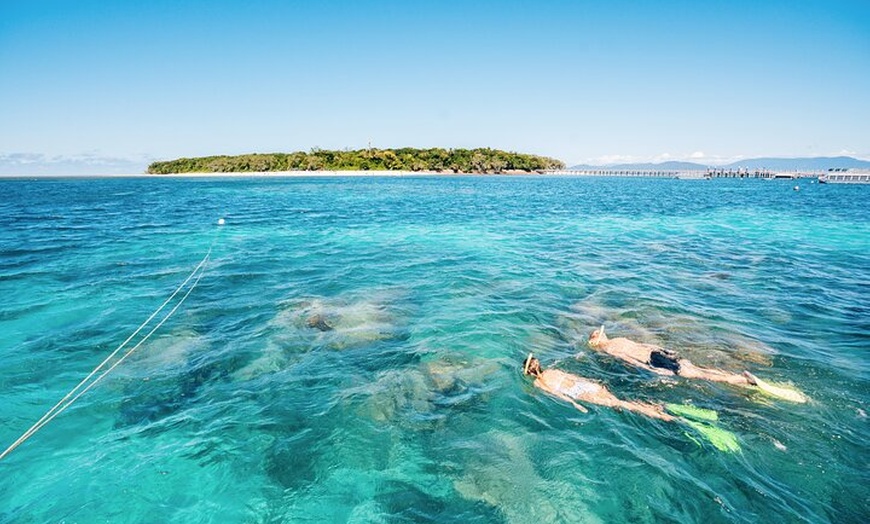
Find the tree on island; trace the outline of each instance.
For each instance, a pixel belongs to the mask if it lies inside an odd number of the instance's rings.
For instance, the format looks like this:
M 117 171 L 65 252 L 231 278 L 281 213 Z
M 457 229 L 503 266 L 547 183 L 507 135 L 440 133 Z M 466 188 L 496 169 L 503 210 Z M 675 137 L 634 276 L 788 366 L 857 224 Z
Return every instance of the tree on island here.
M 432 148 L 426 149 L 406 148 L 394 149 L 324 150 L 315 148 L 308 152 L 257 154 L 187 158 L 152 163 L 146 171 L 150 174 L 259 172 L 304 171 L 390 171 L 476 173 L 491 174 L 523 172 L 527 173 L 564 168 L 564 164 L 556 159 L 487 148 L 467 149 L 454 149 Z

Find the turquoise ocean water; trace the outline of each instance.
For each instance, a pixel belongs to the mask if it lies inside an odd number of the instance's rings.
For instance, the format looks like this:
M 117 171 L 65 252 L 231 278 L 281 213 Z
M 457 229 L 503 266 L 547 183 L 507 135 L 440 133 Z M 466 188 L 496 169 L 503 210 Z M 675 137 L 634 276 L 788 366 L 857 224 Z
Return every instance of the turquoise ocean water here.
M 0 447 L 4 449 L 150 316 L 214 246 L 203 278 L 175 314 L 123 365 L 0 463 L 0 522 L 15 522 L 866 522 L 870 517 L 870 454 L 867 443 L 870 384 L 870 187 L 786 182 L 747 180 L 694 181 L 525 177 L 392 178 L 0 180 Z M 592 405 L 587 415 L 534 389 L 520 371 L 529 350 L 544 363 L 603 382 L 622 399 L 690 403 L 719 411 L 719 426 L 736 434 L 742 450 L 722 453 L 686 426 Z M 587 334 L 603 323 L 611 334 L 667 346 L 700 363 L 798 386 L 812 401 L 793 405 L 723 385 L 655 377 L 585 348 Z

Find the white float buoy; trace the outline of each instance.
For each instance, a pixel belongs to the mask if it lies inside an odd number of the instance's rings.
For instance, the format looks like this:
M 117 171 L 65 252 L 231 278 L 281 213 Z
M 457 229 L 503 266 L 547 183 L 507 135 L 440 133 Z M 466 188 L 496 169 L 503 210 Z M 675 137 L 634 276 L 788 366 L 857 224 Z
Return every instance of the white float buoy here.
M 793 187 L 794 191 L 798 191 L 800 190 L 799 185 L 798 187 L 797 185 Z
M 225 224 L 225 220 L 224 218 L 220 218 L 217 223 L 221 226 Z

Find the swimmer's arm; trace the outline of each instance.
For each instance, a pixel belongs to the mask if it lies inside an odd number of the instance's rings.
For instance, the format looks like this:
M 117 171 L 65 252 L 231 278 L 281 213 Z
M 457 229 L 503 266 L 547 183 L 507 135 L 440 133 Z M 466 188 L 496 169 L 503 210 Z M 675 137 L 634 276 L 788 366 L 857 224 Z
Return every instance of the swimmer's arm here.
M 661 368 L 656 368 L 649 365 L 645 363 L 637 364 L 641 367 L 656 374 L 664 376 L 673 376 L 676 374 L 672 371 L 667 369 Z
M 624 360 L 626 360 L 637 367 L 644 369 L 653 373 L 658 374 L 664 376 L 674 376 L 675 374 L 670 370 L 662 368 L 656 368 L 650 365 L 646 362 L 644 362 L 633 357 L 629 357 Z
M 619 358 L 632 365 L 663 376 L 674 376 L 673 372 L 667 369 L 655 368 L 651 366 L 645 361 L 637 357 L 634 352 L 617 347 L 612 347 L 606 351 L 606 352 L 612 356 Z M 650 350 L 661 349 L 657 346 L 646 344 L 637 344 L 637 345 Z
M 588 413 L 588 410 L 583 406 L 579 404 L 575 401 L 572 399 L 568 397 L 563 395 L 563 398 L 572 404 L 575 408 L 584 413 Z
M 632 355 L 629 356 L 632 363 L 637 366 L 659 375 L 666 376 L 675 376 L 674 372 L 668 369 L 652 367 L 647 361 L 641 360 Z M 639 344 L 650 351 L 650 355 L 654 351 L 667 351 L 659 346 L 648 344 Z

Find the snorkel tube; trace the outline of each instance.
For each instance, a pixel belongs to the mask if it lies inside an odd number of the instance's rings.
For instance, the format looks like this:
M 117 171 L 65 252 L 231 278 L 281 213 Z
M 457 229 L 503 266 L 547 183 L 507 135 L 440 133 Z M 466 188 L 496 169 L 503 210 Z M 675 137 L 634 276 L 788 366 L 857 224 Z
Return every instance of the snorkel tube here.
M 605 328 L 603 323 L 600 328 L 596 332 L 595 330 L 587 343 L 592 347 L 596 347 L 601 344 L 601 339 L 605 334 Z M 597 332 L 597 337 L 596 335 Z
M 531 364 L 533 357 L 533 353 L 530 352 L 527 358 L 524 363 L 523 372 L 524 376 L 529 374 L 529 368 Z

